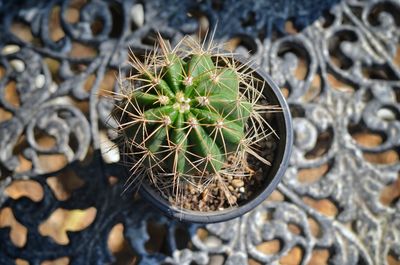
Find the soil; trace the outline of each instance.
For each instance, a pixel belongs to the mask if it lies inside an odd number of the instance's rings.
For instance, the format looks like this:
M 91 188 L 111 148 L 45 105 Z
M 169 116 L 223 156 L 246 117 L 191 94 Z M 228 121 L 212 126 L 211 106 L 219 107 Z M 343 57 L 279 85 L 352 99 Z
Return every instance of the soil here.
M 206 188 L 202 188 L 201 184 L 195 186 L 188 182 L 182 185 L 182 194 L 179 196 L 169 196 L 168 200 L 173 205 L 191 210 L 204 212 L 222 210 L 241 204 L 249 199 L 259 188 L 264 186 L 264 177 L 265 165 L 261 165 L 261 163 L 253 158 L 248 158 L 249 165 L 242 169 L 245 176 L 241 177 L 233 177 L 229 175 L 222 175 L 225 183 L 225 188 L 221 182 L 208 184 Z M 213 176 L 207 176 L 204 178 L 213 178 Z

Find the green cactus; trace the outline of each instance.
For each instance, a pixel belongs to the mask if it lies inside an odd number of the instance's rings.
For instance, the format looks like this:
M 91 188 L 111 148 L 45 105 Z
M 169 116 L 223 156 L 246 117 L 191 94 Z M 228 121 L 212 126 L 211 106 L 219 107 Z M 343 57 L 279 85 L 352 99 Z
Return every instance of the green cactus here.
M 255 143 L 265 136 L 262 118 L 257 112 L 263 108 L 255 103 L 262 94 L 253 87 L 253 79 L 246 81 L 250 74 L 243 68 L 238 68 L 232 57 L 213 53 L 200 47 L 187 46 L 170 49 L 165 41 L 160 39 L 161 52 L 157 50 L 146 56 L 144 64 L 133 55 L 131 64 L 137 73 L 128 78 L 134 87 L 122 93 L 123 99 L 117 106 L 118 111 L 114 113 L 115 119 L 119 121 L 119 129 L 131 153 L 137 158 L 132 168 L 134 171 L 141 167 L 151 178 L 154 185 L 160 175 L 173 177 L 174 184 L 180 176 L 196 176 L 215 175 L 222 182 L 221 172 L 226 166 L 228 158 L 232 155 L 242 159 L 244 153 L 256 154 L 251 147 L 251 142 Z M 252 126 L 248 128 L 248 118 Z

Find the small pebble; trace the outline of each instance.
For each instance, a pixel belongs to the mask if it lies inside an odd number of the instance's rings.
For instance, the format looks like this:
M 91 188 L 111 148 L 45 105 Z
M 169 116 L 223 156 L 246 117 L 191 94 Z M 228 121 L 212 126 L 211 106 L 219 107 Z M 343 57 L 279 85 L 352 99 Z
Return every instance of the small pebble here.
M 225 209 L 223 207 L 219 207 L 219 208 L 217 209 L 221 211 Z
M 261 181 L 263 177 L 262 174 L 261 175 L 258 171 L 257 173 L 259 173 L 255 175 L 255 177 L 257 181 Z
M 234 196 L 230 196 L 228 199 L 229 204 L 235 204 L 237 202 L 237 198 Z
M 23 72 L 25 69 L 25 65 L 23 61 L 18 59 L 15 59 L 10 61 L 10 65 L 18 72 Z
M 244 182 L 242 180 L 238 179 L 233 179 L 231 183 L 233 187 L 238 188 L 242 187 L 244 186 Z
M 244 187 L 240 187 L 239 190 L 239 192 L 244 193 L 245 192 L 245 188 Z
M 189 188 L 190 192 L 192 195 L 196 193 L 196 192 L 195 188 L 191 185 L 189 185 Z
M 35 87 L 38 88 L 42 88 L 45 84 L 45 76 L 41 74 L 37 76 L 35 80 Z
M 199 208 L 202 209 L 204 205 L 204 203 L 205 202 L 201 201 L 199 203 Z
M 5 46 L 4 46 L 1 52 L 2 55 L 8 55 L 18 52 L 20 49 L 20 47 L 16 45 L 7 45 Z

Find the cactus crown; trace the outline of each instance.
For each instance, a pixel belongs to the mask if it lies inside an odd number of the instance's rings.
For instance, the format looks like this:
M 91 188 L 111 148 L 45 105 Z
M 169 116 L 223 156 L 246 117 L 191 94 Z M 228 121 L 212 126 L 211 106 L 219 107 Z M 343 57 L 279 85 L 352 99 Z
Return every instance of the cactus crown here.
M 250 154 L 267 164 L 266 160 L 259 156 L 255 150 L 258 142 L 267 137 L 271 130 L 265 128 L 267 124 L 259 113 L 270 107 L 256 104 L 262 96 L 260 89 L 255 87 L 255 79 L 249 67 L 239 63 L 229 54 L 218 53 L 218 47 L 205 47 L 190 38 L 185 38 L 173 49 L 160 37 L 158 46 L 151 53 L 146 55 L 143 63 L 137 56 L 131 55 L 131 65 L 135 72 L 127 78 L 130 85 L 122 87 L 121 99 L 116 106 L 114 117 L 119 123 L 119 131 L 132 159 L 132 175 L 149 176 L 152 184 L 161 190 L 165 187 L 173 185 L 174 194 L 178 194 L 180 186 L 185 181 L 191 183 L 198 188 L 213 182 L 220 182 L 223 191 L 228 198 L 229 192 L 224 179 L 229 175 L 240 175 L 241 164 L 246 163 L 246 155 Z

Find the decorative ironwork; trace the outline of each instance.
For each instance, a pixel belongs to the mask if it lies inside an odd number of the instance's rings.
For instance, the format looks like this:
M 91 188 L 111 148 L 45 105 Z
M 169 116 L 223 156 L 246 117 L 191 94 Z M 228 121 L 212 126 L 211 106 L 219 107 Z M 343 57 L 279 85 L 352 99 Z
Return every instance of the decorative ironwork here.
M 221 1 L 217 0 L 199 1 L 87 1 L 0 1 L 0 195 L 1 211 L 11 211 L 18 224 L 27 228 L 25 241 L 14 242 L 10 225 L 0 228 L 0 264 L 13 264 L 17 259 L 39 264 L 43 261 L 67 257 L 71 264 L 106 264 L 116 260 L 106 243 L 110 232 L 118 224 L 124 225 L 124 237 L 140 264 L 256 264 L 261 263 L 274 264 L 289 254 L 302 265 L 323 260 L 333 264 L 384 264 L 400 260 L 399 148 L 400 144 L 400 73 L 399 22 L 400 1 L 294 1 Z M 120 71 L 122 75 L 127 71 L 126 61 L 129 48 L 138 53 L 151 48 L 156 31 L 175 43 L 185 34 L 203 33 L 204 25 L 216 29 L 216 41 L 228 41 L 239 52 L 247 53 L 278 82 L 288 97 L 294 119 L 296 140 L 289 170 L 273 197 L 242 218 L 203 227 L 195 224 L 184 224 L 161 215 L 143 201 L 133 199 L 133 190 L 122 194 L 126 171 L 118 165 L 119 154 L 112 147 L 113 135 L 108 118 L 113 103 L 102 95 L 104 89 L 117 90 L 115 75 Z M 42 227 L 57 210 L 87 209 L 91 207 L 96 209 L 95 219 L 83 230 L 66 233 L 68 245 L 59 242 L 51 235 L 43 235 Z M 71 171 L 83 183 L 62 196 L 55 192 L 53 179 L 62 176 Z M 28 194 L 12 195 L 5 191 L 15 184 L 29 181 L 40 187 L 44 196 L 33 200 Z M 163 247 L 155 250 L 151 248 L 152 226 L 162 230 L 165 237 Z M 274 242 L 276 249 L 268 255 L 268 242 Z

